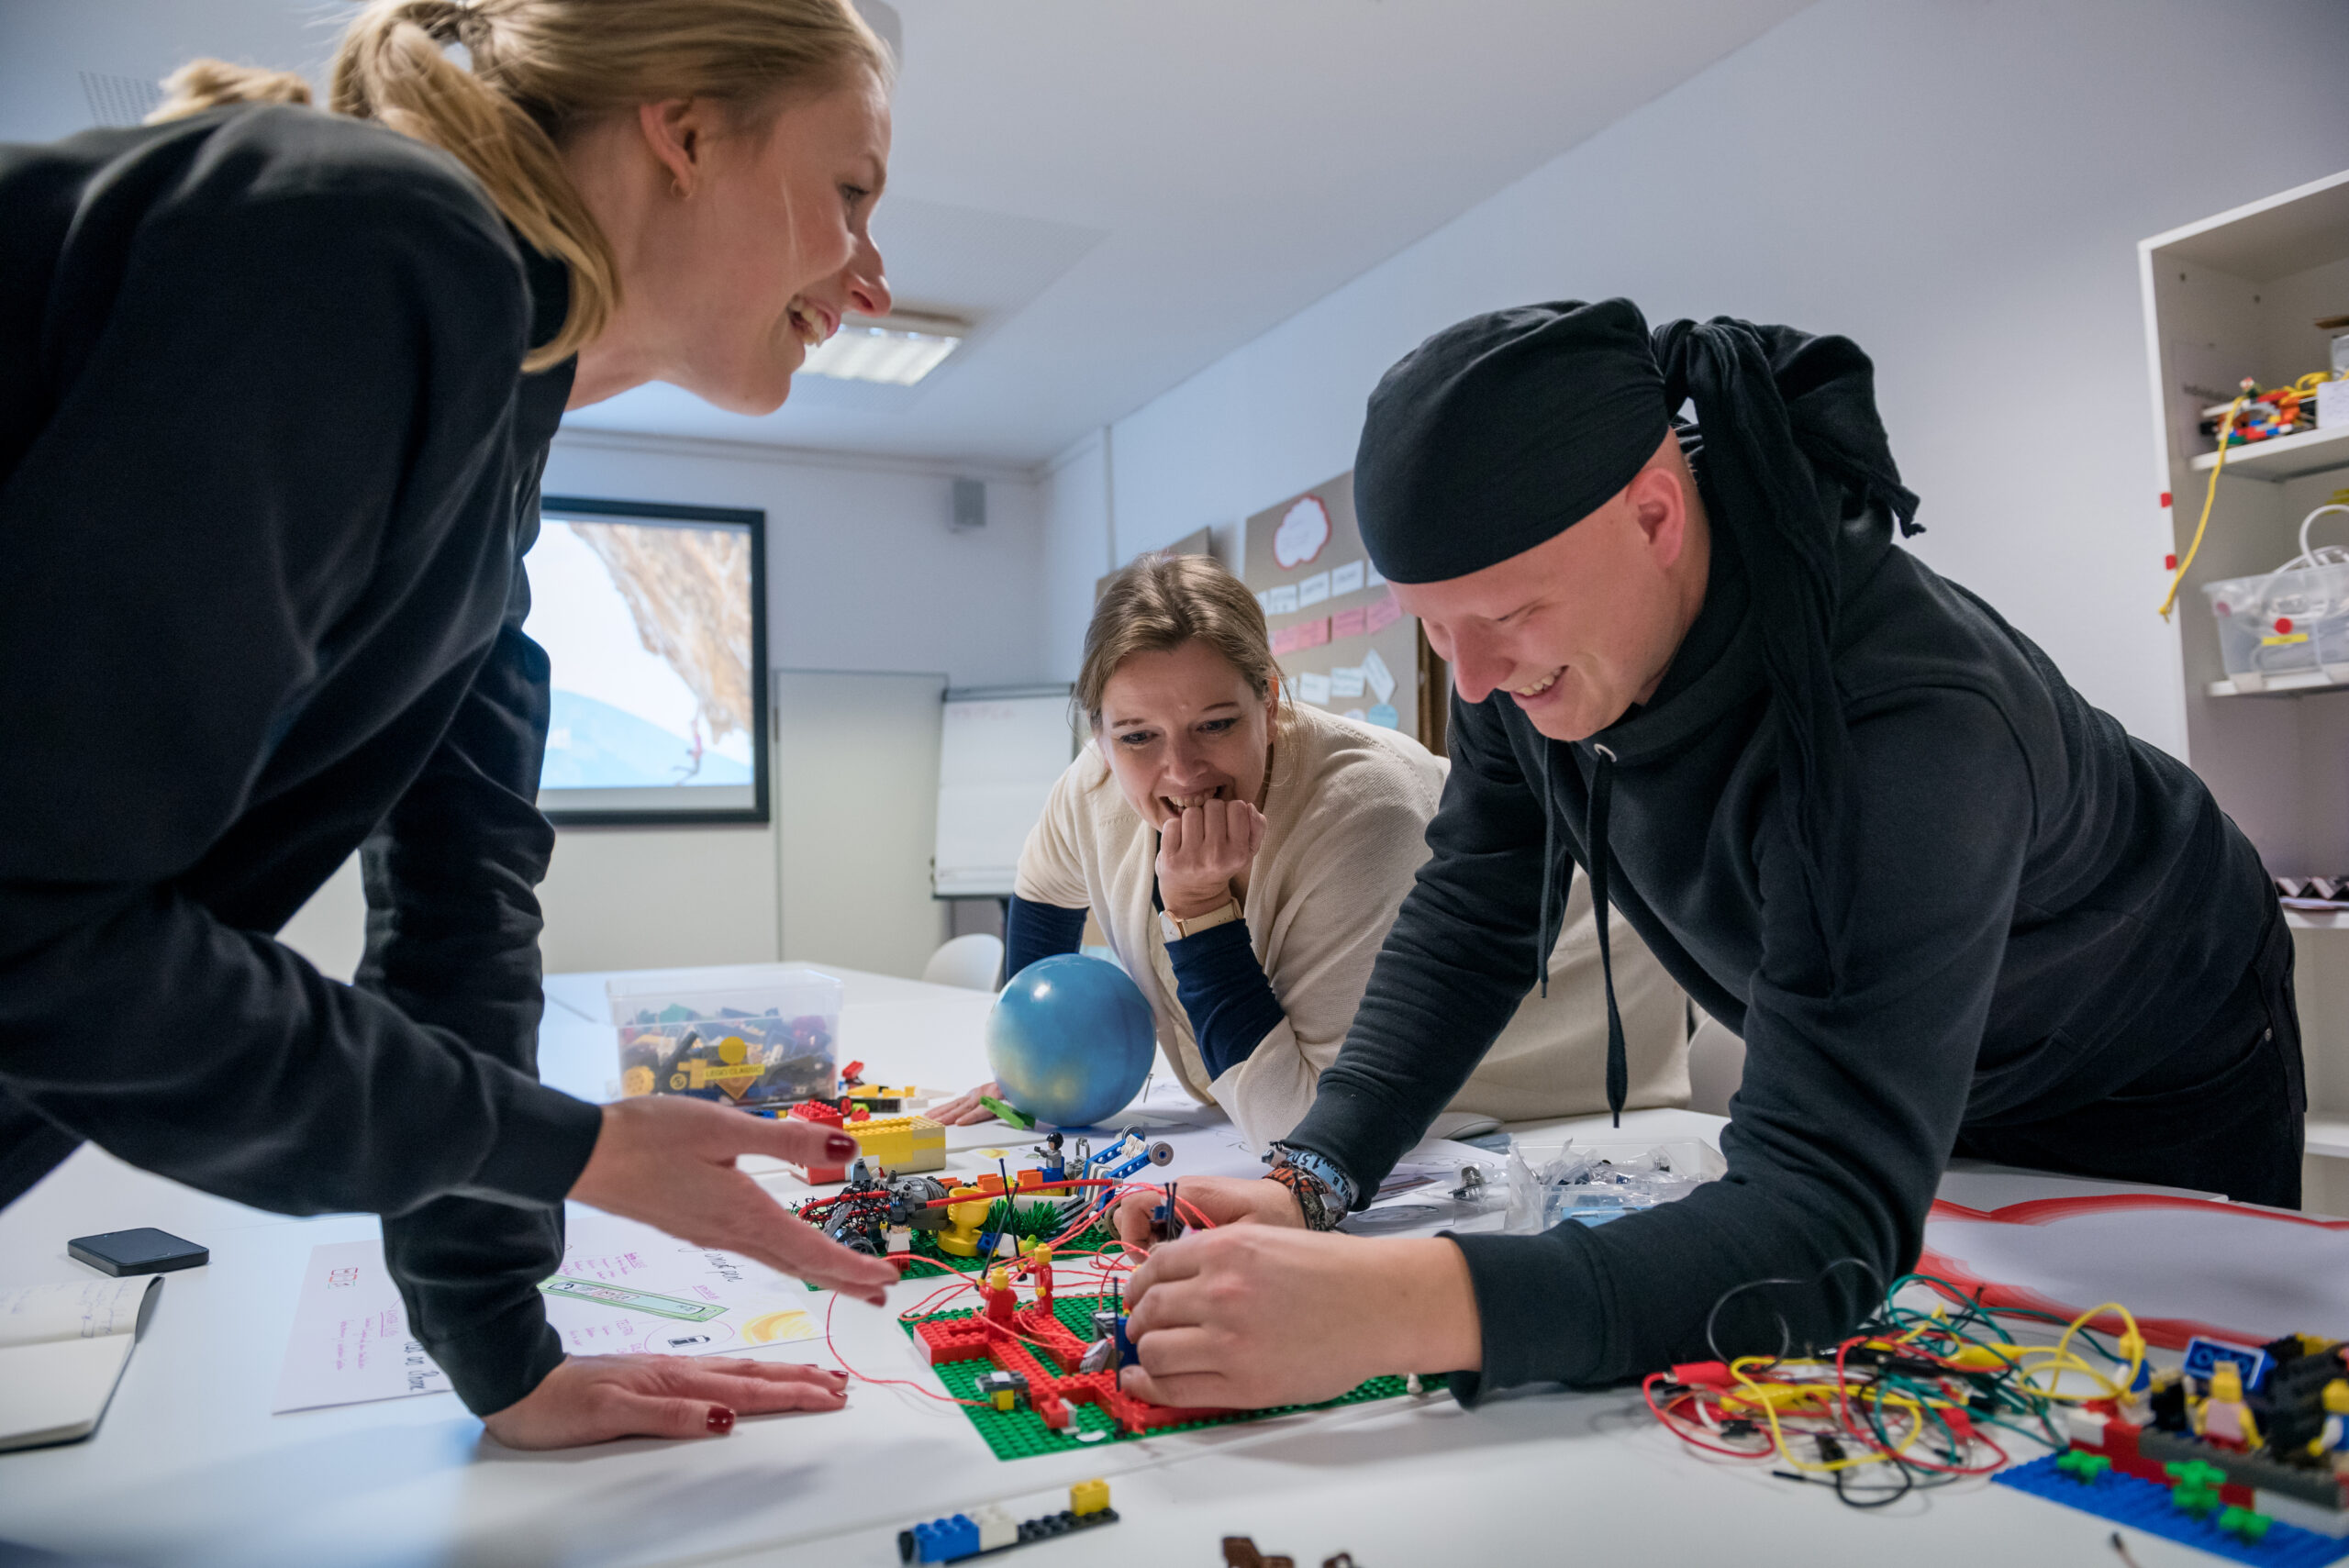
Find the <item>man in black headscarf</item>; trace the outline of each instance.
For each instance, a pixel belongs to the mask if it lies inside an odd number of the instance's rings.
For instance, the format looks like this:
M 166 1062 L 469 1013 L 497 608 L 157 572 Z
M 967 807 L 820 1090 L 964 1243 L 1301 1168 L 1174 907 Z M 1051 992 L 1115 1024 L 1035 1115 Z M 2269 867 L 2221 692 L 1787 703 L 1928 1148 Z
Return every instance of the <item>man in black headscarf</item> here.
M 2255 852 L 2190 772 L 2085 702 L 2028 639 L 1893 542 L 1916 525 L 1874 406 L 1869 361 L 1849 340 L 1723 319 L 1649 329 L 1629 301 L 1532 306 L 1471 319 L 1435 336 L 1391 370 L 1372 396 L 1354 481 L 1369 554 L 1454 670 L 1451 774 L 1418 884 L 1397 916 L 1349 1039 L 1267 1183 L 1186 1182 L 1185 1197 L 1230 1227 L 1161 1250 L 1134 1280 L 1135 1392 L 1181 1404 L 1258 1404 L 1329 1396 L 1366 1370 L 1452 1371 L 1461 1397 L 1523 1382 L 1609 1383 L 1686 1361 L 1838 1339 L 1916 1257 L 1939 1174 L 1953 1153 L 2297 1207 L 2304 1100 L 2288 934 Z M 1377 1243 L 1311 1235 L 1366 1199 L 1462 1082 L 1542 969 L 1575 866 L 1627 917 L 1697 1004 L 1746 1040 L 1746 1073 L 1722 1139 L 1728 1178 L 1604 1228 Z M 1620 1110 L 1624 1073 L 1617 1029 L 1607 1090 Z

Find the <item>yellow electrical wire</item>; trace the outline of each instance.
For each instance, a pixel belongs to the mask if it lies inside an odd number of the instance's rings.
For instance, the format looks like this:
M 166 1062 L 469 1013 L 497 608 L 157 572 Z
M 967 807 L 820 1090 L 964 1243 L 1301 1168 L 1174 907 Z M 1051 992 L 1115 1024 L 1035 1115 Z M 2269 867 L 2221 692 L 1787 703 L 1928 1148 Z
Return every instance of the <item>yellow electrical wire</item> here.
M 2176 568 L 2158 613 L 2165 622 L 2169 619 L 2184 580 L 2199 551 L 2213 506 L 2220 476 L 2224 467 L 2230 448 L 2228 439 L 2242 410 L 2253 397 L 2253 391 L 2247 388 L 2230 404 L 2218 432 L 2217 458 L 2210 473 L 2205 502 L 2189 548 Z
M 1957 1402 L 1874 1389 L 1849 1391 L 1837 1380 L 1834 1364 L 1814 1359 L 1780 1360 L 1765 1355 L 1733 1359 L 1727 1368 L 1742 1391 L 1723 1391 L 1721 1408 L 1758 1413 L 1768 1427 L 1774 1450 L 1786 1465 L 1799 1473 L 1828 1473 L 1886 1462 L 1909 1451 L 1928 1429 L 1928 1411 L 1956 1407 Z M 2037 1397 L 2060 1405 L 2121 1396 L 2133 1385 L 2145 1362 L 2146 1342 L 2128 1307 L 2118 1302 L 2106 1302 L 2081 1313 L 2069 1323 L 2053 1347 L 1999 1343 L 1964 1346 L 1942 1358 L 1958 1369 L 2015 1371 L 2019 1385 Z M 1838 1397 L 1848 1398 L 1862 1392 L 1879 1412 L 1892 1410 L 1906 1421 L 1906 1434 L 1893 1446 L 1828 1461 L 1798 1459 L 1786 1439 L 1779 1414 L 1825 1414 Z M 2116 1346 L 2127 1361 L 2126 1374 L 2117 1384 L 2070 1348 L 2077 1335 L 2106 1311 L 2117 1314 L 2124 1326 Z M 1821 1372 L 1827 1382 L 1755 1381 L 1749 1369 L 1766 1365 L 1774 1372 Z M 2079 1373 L 2098 1385 L 2097 1392 L 2067 1393 L 2059 1389 L 2065 1373 Z M 1915 1340 L 1922 1328 L 1897 1337 L 1870 1340 L 1867 1346 L 1891 1349 Z M 2053 1373 L 2045 1384 L 2037 1379 L 2038 1373 Z

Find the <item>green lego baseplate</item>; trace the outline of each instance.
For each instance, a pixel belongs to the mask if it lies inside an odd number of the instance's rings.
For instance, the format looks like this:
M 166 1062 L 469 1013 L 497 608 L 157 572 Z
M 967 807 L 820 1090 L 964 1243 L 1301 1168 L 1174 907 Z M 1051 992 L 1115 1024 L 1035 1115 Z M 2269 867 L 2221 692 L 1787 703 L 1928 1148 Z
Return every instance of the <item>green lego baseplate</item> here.
M 1405 1378 L 1378 1375 L 1332 1400 L 1312 1405 L 1297 1405 L 1212 1415 L 1156 1429 L 1145 1435 L 1122 1432 L 1112 1418 L 1092 1404 L 1070 1403 L 1071 1427 L 1054 1430 L 1030 1407 L 1004 1412 L 984 1404 L 966 1404 L 962 1407 L 996 1458 L 1006 1461 L 1074 1451 L 1148 1436 L 1249 1422 L 1302 1411 L 1329 1409 L 1402 1396 L 1408 1392 Z M 1056 1296 L 1053 1305 L 1055 1317 L 1081 1340 L 1090 1336 L 1094 1311 L 1117 1304 L 1108 1295 Z M 963 1401 L 981 1401 L 977 1380 L 993 1367 L 983 1361 L 962 1361 L 931 1367 L 949 1394 Z M 980 1308 L 939 1311 L 903 1322 L 909 1339 L 922 1323 L 972 1318 Z

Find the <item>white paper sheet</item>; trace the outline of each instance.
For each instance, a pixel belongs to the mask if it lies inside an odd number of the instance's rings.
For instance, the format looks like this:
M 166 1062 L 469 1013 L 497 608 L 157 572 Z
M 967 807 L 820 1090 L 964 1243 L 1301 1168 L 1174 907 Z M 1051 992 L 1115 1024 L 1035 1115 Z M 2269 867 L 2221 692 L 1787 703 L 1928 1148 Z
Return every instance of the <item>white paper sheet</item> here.
M 1364 587 L 1364 562 L 1356 561 L 1333 568 L 1330 573 L 1330 590 L 1333 597 L 1360 591 Z
M 572 1354 L 625 1353 L 714 1354 L 817 1338 L 821 1332 L 803 1284 L 754 1262 L 671 1238 L 647 1226 L 592 1211 L 573 1210 L 561 1278 L 582 1295 L 547 1295 L 547 1315 Z M 375 1240 L 316 1246 L 307 1267 L 273 1408 L 278 1413 L 446 1391 L 448 1378 L 408 1332 L 403 1305 Z M 624 1293 L 618 1303 L 590 1295 L 599 1291 Z
M 1364 678 L 1380 703 L 1386 703 L 1391 698 L 1397 684 L 1389 667 L 1376 650 L 1373 649 L 1366 653 L 1360 668 Z
M 2127 1305 L 2154 1344 L 2173 1344 L 2201 1331 L 2254 1345 L 2293 1331 L 2334 1338 L 2349 1335 L 2349 1221 L 2327 1221 L 2221 1202 L 2123 1195 L 2049 1199 L 2011 1205 L 1984 1215 L 1937 1206 L 1928 1218 L 1920 1269 L 1969 1285 L 1977 1280 L 2066 1317 L 2112 1299 Z

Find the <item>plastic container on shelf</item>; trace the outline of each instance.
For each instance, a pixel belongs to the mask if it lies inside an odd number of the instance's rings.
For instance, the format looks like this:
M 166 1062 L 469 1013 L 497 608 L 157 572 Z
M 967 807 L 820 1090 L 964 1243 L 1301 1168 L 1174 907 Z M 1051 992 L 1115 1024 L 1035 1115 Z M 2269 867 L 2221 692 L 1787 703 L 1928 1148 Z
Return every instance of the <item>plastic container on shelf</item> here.
M 2310 527 L 2319 517 L 2332 512 L 2349 513 L 2349 506 L 2329 504 L 2308 515 L 2300 528 L 2301 553 L 2275 572 L 2204 584 L 2215 620 L 2226 673 L 2239 691 L 2257 692 L 2274 676 L 2321 670 L 2330 681 L 2349 683 L 2349 552 L 2336 546 L 2311 550 L 2309 541 Z
M 618 1038 L 623 1096 L 672 1093 L 747 1106 L 776 1106 L 838 1094 L 837 1041 L 845 984 L 837 977 L 800 965 L 765 964 L 630 973 L 607 982 L 607 1000 Z

